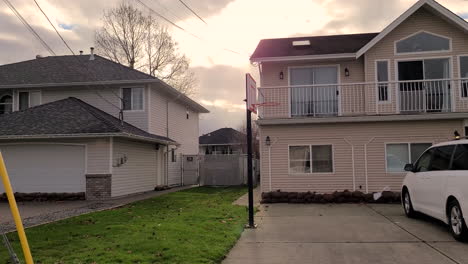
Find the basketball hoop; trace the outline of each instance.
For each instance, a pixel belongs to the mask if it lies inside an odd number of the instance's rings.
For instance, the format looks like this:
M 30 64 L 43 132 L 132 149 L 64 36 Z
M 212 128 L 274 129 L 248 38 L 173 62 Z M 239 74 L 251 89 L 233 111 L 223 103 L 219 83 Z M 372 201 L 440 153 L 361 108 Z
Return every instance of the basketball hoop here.
M 273 107 L 278 106 L 281 104 L 277 102 L 263 102 L 265 103 L 261 103 L 253 104 L 257 107 Z

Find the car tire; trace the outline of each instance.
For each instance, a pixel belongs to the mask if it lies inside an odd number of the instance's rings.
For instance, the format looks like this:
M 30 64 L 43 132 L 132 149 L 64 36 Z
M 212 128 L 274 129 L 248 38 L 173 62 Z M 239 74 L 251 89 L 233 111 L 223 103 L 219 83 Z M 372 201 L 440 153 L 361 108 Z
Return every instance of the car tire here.
M 447 213 L 448 211 L 448 220 L 450 231 L 455 239 L 458 241 L 460 241 L 464 242 L 468 241 L 468 231 L 463 215 L 461 208 L 457 200 L 454 200 L 449 203 Z
M 411 197 L 408 190 L 406 189 L 404 189 L 402 193 L 402 202 L 403 208 L 407 217 L 410 218 L 415 218 L 416 216 L 416 212 L 414 211 L 411 199 Z

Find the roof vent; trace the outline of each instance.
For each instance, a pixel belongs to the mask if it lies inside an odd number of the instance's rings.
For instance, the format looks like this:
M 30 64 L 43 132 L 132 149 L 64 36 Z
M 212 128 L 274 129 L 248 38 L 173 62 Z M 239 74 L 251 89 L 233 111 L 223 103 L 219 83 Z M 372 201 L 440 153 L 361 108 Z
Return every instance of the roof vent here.
M 94 52 L 94 47 L 90 47 L 90 55 L 89 60 L 94 60 L 95 59 Z
M 79 51 L 80 55 L 83 55 L 83 50 L 81 50 Z
M 292 41 L 292 45 L 295 47 L 300 47 L 309 46 L 311 45 L 310 40 L 295 40 L 297 41 Z
M 38 54 L 37 56 L 36 54 L 36 59 L 44 58 L 41 56 L 43 55 Z

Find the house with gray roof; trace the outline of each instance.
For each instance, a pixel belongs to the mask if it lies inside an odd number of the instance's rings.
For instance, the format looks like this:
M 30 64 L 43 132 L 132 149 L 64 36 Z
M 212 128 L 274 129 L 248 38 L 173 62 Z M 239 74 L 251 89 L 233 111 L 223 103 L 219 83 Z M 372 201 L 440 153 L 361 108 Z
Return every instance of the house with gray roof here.
M 222 128 L 203 135 L 199 137 L 200 155 L 221 155 L 238 154 L 242 154 L 246 153 L 246 134 L 238 131 L 232 128 Z
M 102 199 L 149 191 L 158 186 L 176 186 L 182 184 L 182 155 L 198 155 L 199 115 L 209 110 L 157 78 L 108 60 L 91 52 L 87 55 L 39 57 L 35 59 L 0 66 L 0 150 L 5 160 L 14 191 L 22 193 L 84 193 L 87 199 Z

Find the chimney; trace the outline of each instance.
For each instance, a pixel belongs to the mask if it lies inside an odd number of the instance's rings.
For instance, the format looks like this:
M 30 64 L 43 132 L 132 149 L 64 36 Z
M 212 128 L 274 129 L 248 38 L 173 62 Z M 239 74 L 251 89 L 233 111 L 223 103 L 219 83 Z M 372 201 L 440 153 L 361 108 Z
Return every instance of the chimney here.
M 81 50 L 79 51 L 80 55 L 83 55 L 83 50 Z
M 94 47 L 90 47 L 90 56 L 89 60 L 94 60 L 95 59 L 94 54 Z

